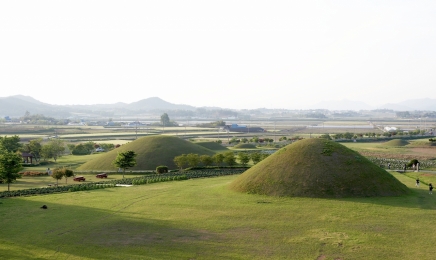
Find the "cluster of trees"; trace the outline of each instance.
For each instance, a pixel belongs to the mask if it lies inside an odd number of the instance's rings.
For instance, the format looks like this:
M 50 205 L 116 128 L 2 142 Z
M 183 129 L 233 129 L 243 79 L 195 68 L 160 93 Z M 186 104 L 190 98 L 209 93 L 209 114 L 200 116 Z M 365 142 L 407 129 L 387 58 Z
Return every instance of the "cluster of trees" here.
M 249 139 L 245 138 L 239 139 L 235 137 L 229 140 L 229 144 L 235 143 L 236 144 L 241 142 L 244 143 L 270 143 L 274 142 L 274 139 L 268 138 L 260 138 L 257 136 L 253 136 L 253 137 Z
M 31 115 L 29 111 L 26 111 L 24 115 L 25 116 L 20 117 L 19 120 L 28 124 L 47 125 L 65 125 L 69 123 L 69 119 L 63 119 L 59 120 L 54 118 L 45 116 L 41 114 L 37 114 Z
M 174 158 L 174 162 L 178 168 L 183 169 L 189 167 L 205 166 L 205 167 L 214 165 L 219 166 L 223 166 L 224 164 L 228 166 L 235 166 L 238 160 L 240 165 L 246 166 L 251 159 L 254 165 L 256 164 L 268 156 L 269 155 L 265 153 L 255 152 L 254 153 L 240 152 L 235 155 L 235 153 L 231 151 L 223 153 L 219 153 L 212 156 L 206 155 L 200 155 L 191 153 L 189 154 L 183 154 Z
M 64 167 L 60 168 L 57 168 L 53 170 L 52 175 L 53 178 L 56 179 L 58 186 L 58 181 L 64 177 L 65 177 L 66 185 L 67 183 L 68 177 L 70 177 L 74 176 L 74 172 L 71 170 Z
M 90 154 L 98 148 L 102 148 L 103 150 L 107 151 L 111 150 L 120 146 L 121 145 L 117 145 L 106 143 L 97 143 L 90 141 L 88 141 L 88 142 L 75 145 L 76 144 L 67 144 L 68 149 L 70 150 L 71 154 L 76 155 L 85 155 Z

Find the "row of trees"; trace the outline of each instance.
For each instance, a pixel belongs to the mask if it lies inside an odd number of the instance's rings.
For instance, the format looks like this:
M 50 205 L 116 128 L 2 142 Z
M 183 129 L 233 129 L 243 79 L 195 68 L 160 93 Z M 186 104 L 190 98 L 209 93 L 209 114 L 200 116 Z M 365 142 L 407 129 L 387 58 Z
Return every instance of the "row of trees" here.
M 212 156 L 206 155 L 200 155 L 191 153 L 189 154 L 183 154 L 174 158 L 174 162 L 178 168 L 183 169 L 189 167 L 205 166 L 205 167 L 214 165 L 219 166 L 223 166 L 223 164 L 230 166 L 235 166 L 238 160 L 241 165 L 245 166 L 252 160 L 253 164 L 256 164 L 268 156 L 269 154 L 257 152 L 251 153 L 244 152 L 240 152 L 235 155 L 235 153 L 231 151 L 223 153 L 219 153 Z

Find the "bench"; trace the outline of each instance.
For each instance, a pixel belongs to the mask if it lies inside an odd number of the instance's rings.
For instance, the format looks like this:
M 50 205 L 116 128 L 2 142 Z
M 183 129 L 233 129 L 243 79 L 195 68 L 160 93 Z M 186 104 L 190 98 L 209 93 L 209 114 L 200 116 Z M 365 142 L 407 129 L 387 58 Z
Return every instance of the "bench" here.
M 96 177 L 99 178 L 107 178 L 108 177 L 106 173 L 100 173 L 102 174 L 97 174 Z
M 81 176 L 78 176 L 76 177 L 72 180 L 77 181 L 81 182 L 79 181 L 85 181 L 85 177 Z

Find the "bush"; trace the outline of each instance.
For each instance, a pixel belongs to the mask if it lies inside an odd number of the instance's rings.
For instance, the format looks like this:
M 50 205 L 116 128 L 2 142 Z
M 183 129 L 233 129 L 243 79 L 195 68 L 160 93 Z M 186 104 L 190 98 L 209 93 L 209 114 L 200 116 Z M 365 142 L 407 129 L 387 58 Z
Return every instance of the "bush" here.
M 168 173 L 168 167 L 166 166 L 159 166 L 157 167 L 156 168 L 156 172 L 157 174 Z
M 18 173 L 21 174 L 23 176 L 43 176 L 48 174 L 46 172 L 32 171 L 24 171 L 26 172 L 22 172 Z

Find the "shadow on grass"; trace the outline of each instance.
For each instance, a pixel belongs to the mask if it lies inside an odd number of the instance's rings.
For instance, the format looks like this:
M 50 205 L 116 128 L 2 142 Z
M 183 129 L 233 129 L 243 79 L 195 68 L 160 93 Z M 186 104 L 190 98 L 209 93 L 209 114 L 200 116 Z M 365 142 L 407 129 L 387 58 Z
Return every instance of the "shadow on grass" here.
M 54 202 L 53 198 L 63 198 L 58 196 L 41 196 L 36 199 L 29 200 L 20 198 L 1 199 L 0 210 L 0 216 L 2 220 L 2 229 L 0 239 L 0 259 L 54 259 L 139 259 L 149 257 L 156 259 L 195 258 L 199 248 L 207 251 L 207 240 L 217 240 L 216 235 L 203 230 L 193 230 L 176 227 L 169 221 L 148 219 L 137 213 L 123 212 L 131 205 L 137 203 L 144 203 L 146 198 L 140 196 L 124 203 L 113 203 L 111 209 L 99 209 L 92 204 L 88 206 L 68 205 Z M 47 205 L 48 209 L 42 209 L 41 205 Z M 113 192 L 109 190 L 102 190 L 103 193 Z M 81 198 L 76 196 L 78 201 Z
M 415 186 L 415 179 L 400 173 L 394 173 L 393 175 L 404 184 L 409 188 L 409 194 L 403 196 L 389 197 L 379 197 L 357 198 L 342 198 L 338 200 L 344 201 L 362 203 L 368 203 L 389 206 L 396 207 L 415 208 L 432 210 L 436 210 L 436 193 L 432 194 L 429 194 L 428 185 L 421 183 L 419 188 Z

